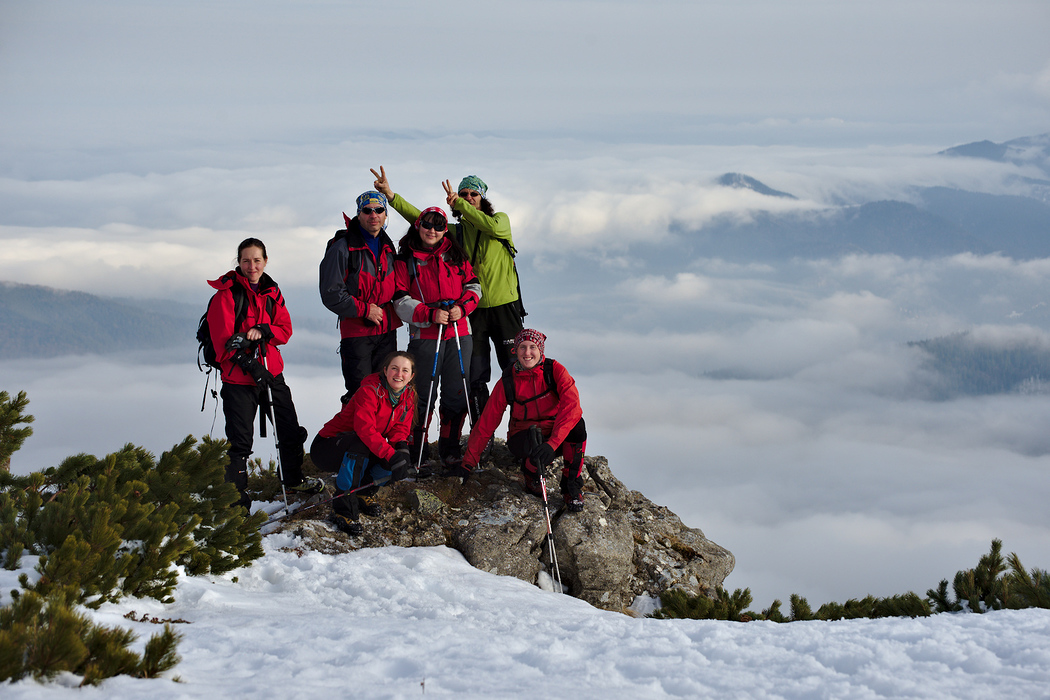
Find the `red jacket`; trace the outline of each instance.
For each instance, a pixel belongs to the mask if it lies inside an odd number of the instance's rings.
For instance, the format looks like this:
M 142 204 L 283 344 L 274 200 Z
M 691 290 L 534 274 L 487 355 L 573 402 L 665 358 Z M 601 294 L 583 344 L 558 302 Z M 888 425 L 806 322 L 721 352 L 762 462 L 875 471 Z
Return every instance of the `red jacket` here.
M 516 363 L 511 365 L 515 392 L 515 402 L 511 409 L 507 438 L 527 429 L 532 425 L 538 424 L 548 444 L 557 449 L 583 416 L 580 398 L 574 380 L 561 363 L 552 360 L 555 388 L 549 391 L 543 375 L 543 361 L 531 369 L 519 371 Z M 501 421 L 507 405 L 502 378 L 496 384 L 477 423 L 471 431 L 463 461 L 467 465 L 477 465 L 481 454 Z M 537 396 L 541 397 L 533 401 L 527 400 Z
M 325 255 L 319 267 L 319 289 L 322 302 L 330 310 L 339 316 L 341 338 L 379 335 L 399 327 L 402 323 L 394 311 L 391 301 L 395 291 L 394 268 L 395 253 L 393 244 L 385 232 L 379 232 L 379 256 L 374 255 L 365 241 L 356 218 L 348 220 L 347 229 L 339 231 L 328 243 Z M 365 319 L 370 303 L 384 308 L 383 322 L 377 325 Z
M 388 461 L 395 453 L 394 444 L 408 440 L 415 415 L 417 400 L 414 388 L 408 387 L 402 394 L 396 407 L 391 404 L 388 391 L 380 375 L 376 373 L 367 376 L 362 382 L 360 387 L 338 414 L 325 424 L 317 436 L 329 438 L 352 430 L 374 455 Z
M 410 323 L 409 333 L 411 338 L 434 339 L 438 338 L 438 326 L 431 322 L 432 308 L 427 305 L 437 301 L 451 300 L 462 309 L 463 316 L 454 326 L 458 336 L 470 335 L 471 331 L 467 317 L 477 307 L 481 297 L 481 287 L 469 261 L 454 264 L 447 261 L 450 240 L 446 236 L 433 250 L 410 249 L 407 254 L 400 254 L 395 263 L 396 290 L 394 297 L 395 307 L 400 318 Z
M 271 337 L 260 343 L 256 356 L 263 365 L 275 376 L 283 372 L 283 359 L 277 346 L 287 343 L 293 332 L 292 325 L 283 297 L 276 283 L 265 272 L 261 277 L 258 292 L 253 291 L 246 277 L 238 270 L 232 270 L 218 279 L 209 281 L 209 285 L 218 290 L 209 305 L 207 318 L 211 337 L 221 369 L 222 380 L 226 383 L 255 386 L 255 381 L 235 364 L 232 359 L 234 353 L 226 350 L 226 343 L 235 332 L 244 332 L 256 326 L 268 327 L 270 333 L 263 332 L 264 338 L 272 333 Z M 238 327 L 234 328 L 235 317 L 234 296 L 231 290 L 234 284 L 240 285 L 245 291 L 247 300 L 246 315 Z M 273 316 L 269 312 L 269 306 L 273 306 Z

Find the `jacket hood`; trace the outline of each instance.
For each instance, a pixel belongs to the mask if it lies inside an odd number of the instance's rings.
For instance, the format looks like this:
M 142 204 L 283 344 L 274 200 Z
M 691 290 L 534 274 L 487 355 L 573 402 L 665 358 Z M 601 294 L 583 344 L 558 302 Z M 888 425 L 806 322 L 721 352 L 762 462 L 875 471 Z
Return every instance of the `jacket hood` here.
M 247 289 L 250 289 L 250 284 L 247 279 L 240 270 L 235 269 L 229 271 L 215 280 L 209 280 L 208 284 L 216 290 L 221 290 L 230 289 L 236 281 Z M 277 286 L 275 282 L 266 272 L 260 277 L 259 288 L 260 293 Z

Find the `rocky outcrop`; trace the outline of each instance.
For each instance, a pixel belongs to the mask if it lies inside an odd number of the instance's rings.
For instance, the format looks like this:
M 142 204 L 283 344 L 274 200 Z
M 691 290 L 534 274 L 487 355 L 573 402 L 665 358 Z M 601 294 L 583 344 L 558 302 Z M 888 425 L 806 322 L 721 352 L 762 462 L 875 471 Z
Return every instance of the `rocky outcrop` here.
M 519 468 L 501 441 L 495 441 L 491 458 L 463 485 L 457 479 L 435 478 L 381 487 L 377 495 L 385 513 L 377 518 L 362 517 L 365 533 L 352 539 L 323 522 L 328 507 L 318 508 L 267 527 L 267 531 L 291 530 L 301 537 L 306 547 L 330 553 L 380 546 L 450 546 L 460 551 L 471 565 L 491 573 L 516 577 L 529 582 L 549 585 L 552 574 L 543 501 L 523 490 Z M 733 569 L 735 561 L 732 553 L 707 539 L 700 529 L 686 527 L 673 512 L 626 488 L 610 471 L 607 459 L 599 456 L 585 459 L 585 507 L 582 513 L 566 512 L 554 478 L 548 484 L 554 548 L 563 584 L 569 593 L 603 609 L 623 611 L 640 595 L 655 596 L 673 587 L 694 594 L 711 595 Z

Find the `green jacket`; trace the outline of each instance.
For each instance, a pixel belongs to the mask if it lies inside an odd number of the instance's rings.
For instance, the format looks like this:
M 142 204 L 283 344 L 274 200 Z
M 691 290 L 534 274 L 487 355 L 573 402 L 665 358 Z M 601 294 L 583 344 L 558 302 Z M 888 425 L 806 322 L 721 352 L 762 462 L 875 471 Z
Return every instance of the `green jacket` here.
M 461 198 L 456 200 L 455 211 L 461 212 L 461 223 L 450 222 L 450 229 L 467 254 L 482 287 L 482 296 L 479 307 L 490 308 L 513 302 L 518 299 L 518 280 L 513 258 L 503 241 L 513 247 L 509 217 L 506 213 L 498 212 L 492 217 L 483 213 Z M 388 204 L 413 225 L 421 211 L 396 192 Z

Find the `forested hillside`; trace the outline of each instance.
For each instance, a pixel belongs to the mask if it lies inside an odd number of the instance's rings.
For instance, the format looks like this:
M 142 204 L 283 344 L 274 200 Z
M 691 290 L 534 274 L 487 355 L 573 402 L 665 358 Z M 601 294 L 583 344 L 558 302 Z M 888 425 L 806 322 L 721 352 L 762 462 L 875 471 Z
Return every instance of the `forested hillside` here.
M 1034 340 L 1011 343 L 982 342 L 966 331 L 948 336 L 909 343 L 909 347 L 918 347 L 926 353 L 926 367 L 936 373 L 932 398 L 944 399 L 968 395 L 972 396 L 1005 393 L 1034 393 L 1046 391 L 1050 384 L 1050 349 Z
M 59 290 L 48 287 L 2 282 L 0 291 L 0 359 L 35 357 L 45 358 L 74 354 L 97 354 L 154 348 L 165 349 L 175 345 L 191 346 L 196 329 L 196 319 L 167 313 L 167 304 L 158 304 L 154 310 L 80 292 Z

